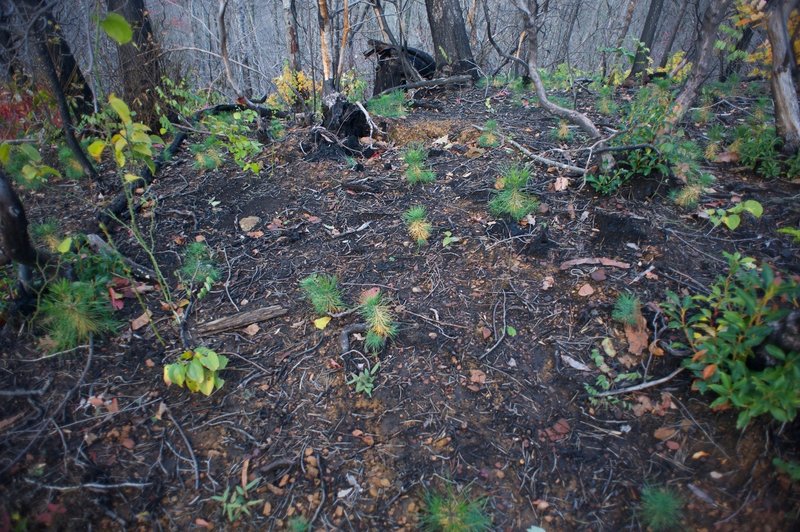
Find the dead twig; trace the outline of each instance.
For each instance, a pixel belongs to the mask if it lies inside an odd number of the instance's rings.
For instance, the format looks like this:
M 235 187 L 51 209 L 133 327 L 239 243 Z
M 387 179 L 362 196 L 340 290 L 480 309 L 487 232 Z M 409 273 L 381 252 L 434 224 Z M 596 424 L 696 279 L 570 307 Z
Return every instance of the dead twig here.
M 188 438 L 178 422 L 177 421 L 172 414 L 169 408 L 167 408 L 166 413 L 170 420 L 174 425 L 181 436 L 185 444 L 193 465 L 194 477 L 194 489 L 198 490 L 200 485 L 199 464 L 190 442 Z
M 44 394 L 47 390 L 52 382 L 52 377 L 50 377 L 41 388 L 31 390 L 21 389 L 0 390 L 0 396 L 5 397 L 15 397 L 36 396 Z
M 143 483 L 125 482 L 111 484 L 93 483 L 85 483 L 76 485 L 66 486 L 50 485 L 37 482 L 28 478 L 23 479 L 28 483 L 36 486 L 40 488 L 63 492 L 82 490 L 86 489 L 99 491 L 124 488 L 134 488 L 143 489 L 153 484 L 148 482 Z
M 680 367 L 668 375 L 662 378 L 652 381 L 641 383 L 637 385 L 629 387 L 601 392 L 596 395 L 596 397 L 605 397 L 629 393 L 646 389 L 660 385 L 672 379 L 682 372 L 686 368 Z
M 563 163 L 537 155 L 519 143 L 508 137 L 500 133 L 495 133 L 502 139 L 500 140 L 514 147 L 528 157 L 540 163 L 557 167 L 577 175 L 584 175 L 588 172 L 585 169 L 575 166 Z M 472 123 L 472 127 L 480 131 L 485 131 L 485 128 Z

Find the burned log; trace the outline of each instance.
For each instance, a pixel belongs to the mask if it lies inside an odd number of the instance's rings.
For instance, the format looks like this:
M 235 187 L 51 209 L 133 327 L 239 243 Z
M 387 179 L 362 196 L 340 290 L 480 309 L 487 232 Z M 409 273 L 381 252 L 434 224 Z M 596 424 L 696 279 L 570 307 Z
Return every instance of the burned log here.
M 412 68 L 423 78 L 430 79 L 435 75 L 436 65 L 434 58 L 424 51 L 410 47 L 400 47 L 372 39 L 368 41 L 370 49 L 363 53 L 365 58 L 376 55 L 378 59 L 376 69 L 373 95 L 376 96 L 388 90 L 417 80 L 410 78 L 410 73 L 406 72 L 400 54 L 405 57 L 407 64 Z

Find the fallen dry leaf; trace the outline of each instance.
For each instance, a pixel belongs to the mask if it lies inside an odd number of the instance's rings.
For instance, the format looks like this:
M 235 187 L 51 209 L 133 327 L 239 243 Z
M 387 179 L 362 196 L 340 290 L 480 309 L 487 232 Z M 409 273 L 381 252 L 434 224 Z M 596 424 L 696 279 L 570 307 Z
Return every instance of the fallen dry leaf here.
M 665 444 L 669 449 L 675 451 L 680 449 L 681 447 L 680 443 L 676 441 L 672 440 L 668 440 Z
M 671 438 L 677 434 L 677 429 L 669 427 L 662 427 L 657 429 L 654 433 L 654 437 L 662 441 L 667 440 Z
M 555 282 L 555 280 L 553 276 L 547 276 L 543 279 L 542 283 L 541 288 L 544 292 L 545 291 L 553 287 Z
M 607 277 L 605 270 L 602 268 L 598 268 L 598 269 L 592 272 L 591 271 L 590 278 L 593 280 L 598 282 L 605 281 Z
M 570 367 L 577 370 L 582 371 L 591 371 L 591 368 L 585 364 L 567 355 L 561 354 L 561 358 L 564 363 Z
M 195 525 L 210 530 L 214 529 L 213 528 L 213 524 L 202 518 L 196 518 L 195 521 Z
M 150 317 L 152 316 L 152 312 L 150 310 L 146 310 L 143 314 L 131 321 L 131 330 L 135 331 L 147 325 L 150 321 Z
M 251 231 L 246 233 L 248 237 L 255 238 L 260 238 L 264 236 L 264 232 L 262 231 Z
M 556 191 L 562 191 L 566 190 L 569 186 L 569 179 L 566 177 L 559 177 L 554 181 L 553 188 Z
M 482 385 L 486 382 L 486 374 L 482 371 L 478 369 L 470 369 L 470 383 Z
M 583 284 L 578 291 L 578 295 L 583 297 L 587 297 L 595 293 L 594 288 L 588 283 Z
M 665 352 L 664 351 L 658 344 L 658 340 L 655 340 L 649 344 L 648 349 L 648 350 L 652 355 L 657 356 L 664 356 Z
M 260 327 L 255 323 L 253 323 L 244 328 L 243 330 L 247 335 L 252 336 L 256 335 L 260 330 Z
M 636 325 L 625 324 L 624 328 L 626 338 L 629 344 L 628 349 L 630 353 L 638 357 L 642 355 L 642 353 L 648 345 L 649 333 L 645 319 L 640 313 L 637 317 L 637 321 Z
M 261 218 L 257 216 L 249 216 L 241 219 L 240 218 L 239 225 L 242 231 L 248 232 L 252 230 L 261 220 Z
M 704 368 L 703 373 L 703 380 L 707 380 L 713 376 L 716 372 L 717 368 L 717 364 L 709 364 Z

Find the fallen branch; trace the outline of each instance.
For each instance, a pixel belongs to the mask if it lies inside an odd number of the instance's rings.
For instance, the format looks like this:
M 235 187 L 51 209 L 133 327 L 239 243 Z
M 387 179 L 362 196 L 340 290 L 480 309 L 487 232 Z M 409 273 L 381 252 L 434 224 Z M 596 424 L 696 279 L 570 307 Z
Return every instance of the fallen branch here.
M 50 377 L 41 388 L 37 389 L 30 390 L 26 389 L 18 389 L 0 390 L 0 396 L 5 397 L 22 397 L 43 395 L 47 390 L 52 382 L 52 377 Z
M 582 258 L 569 260 L 562 263 L 559 267 L 560 270 L 565 270 L 575 266 L 586 265 L 593 265 L 600 264 L 604 266 L 621 268 L 622 269 L 626 269 L 630 268 L 630 264 L 624 262 L 618 261 L 604 257 L 597 257 L 593 258 Z
M 514 140 L 506 136 L 499 133 L 495 133 L 501 138 L 501 141 L 513 146 L 525 155 L 535 161 L 552 166 L 554 166 L 581 176 L 586 174 L 586 170 L 575 166 L 563 163 L 537 155 Z M 485 131 L 485 128 L 472 123 L 472 127 L 480 131 Z
M 86 235 L 87 243 L 92 250 L 99 254 L 107 254 L 120 259 L 127 268 L 129 268 L 134 277 L 138 279 L 144 279 L 150 281 L 154 281 L 158 278 L 156 272 L 139 264 L 124 256 L 115 249 L 98 235 L 91 233 Z
M 634 386 L 614 390 L 610 390 L 598 393 L 594 397 L 604 397 L 624 394 L 642 390 L 662 384 L 672 379 L 682 372 L 686 368 L 680 367 L 668 375 L 662 378 L 652 381 L 645 382 Z
M 364 323 L 360 323 L 358 324 L 352 324 L 344 328 L 340 334 L 340 347 L 343 355 L 344 354 L 350 351 L 349 336 L 350 334 L 358 332 L 367 332 L 367 325 Z
M 207 335 L 244 327 L 248 325 L 281 316 L 286 314 L 287 310 L 277 305 L 273 305 L 216 319 L 197 326 L 197 333 L 200 335 Z
M 398 90 L 432 87 L 444 85 L 464 84 L 471 83 L 473 79 L 470 75 L 458 75 L 445 78 L 439 78 L 408 83 L 390 88 L 383 91 L 376 96 L 378 96 Z

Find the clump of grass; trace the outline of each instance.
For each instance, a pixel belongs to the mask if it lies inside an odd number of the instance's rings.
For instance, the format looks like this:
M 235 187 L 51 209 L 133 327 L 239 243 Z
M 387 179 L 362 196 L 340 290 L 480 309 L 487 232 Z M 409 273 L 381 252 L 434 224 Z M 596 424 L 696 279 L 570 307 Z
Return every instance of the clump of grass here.
M 198 279 L 204 281 L 209 278 L 215 281 L 219 279 L 220 273 L 214 262 L 211 250 L 205 242 L 192 242 L 183 251 L 183 265 L 180 270 L 181 278 L 188 282 L 191 282 Z
M 436 177 L 435 173 L 425 165 L 428 155 L 423 146 L 416 144 L 412 144 L 407 147 L 403 154 L 403 159 L 407 166 L 405 174 L 407 180 L 409 184 L 426 183 L 433 182 Z
M 371 114 L 388 118 L 401 118 L 405 116 L 405 94 L 402 90 L 398 90 L 373 98 L 367 102 L 367 108 Z
M 41 323 L 53 342 L 55 350 L 67 350 L 87 341 L 91 335 L 116 332 L 117 324 L 111 315 L 112 310 L 108 302 L 100 298 L 100 291 L 93 283 L 80 281 L 72 282 L 62 279 L 51 284 L 39 307 Z
M 58 151 L 58 159 L 64 171 L 64 174 L 67 178 L 75 180 L 82 178 L 85 174 L 84 170 L 80 163 L 74 156 L 71 149 L 67 146 L 62 146 Z
M 319 314 L 332 314 L 344 310 L 345 306 L 338 284 L 338 279 L 332 275 L 313 273 L 299 282 L 300 286 L 310 301 L 315 310 Z
M 642 491 L 641 500 L 639 510 L 641 518 L 646 526 L 655 532 L 659 532 L 677 528 L 682 518 L 683 502 L 682 498 L 670 489 L 665 487 L 645 486 Z
M 428 222 L 426 209 L 422 206 L 415 206 L 406 211 L 403 217 L 405 223 L 410 237 L 420 246 L 426 245 L 432 233 L 432 225 Z
M 618 295 L 612 313 L 612 318 L 617 321 L 623 324 L 634 326 L 636 325 L 641 314 L 641 301 L 634 294 L 625 292 Z
M 469 499 L 465 493 L 457 494 L 449 487 L 445 492 L 429 492 L 425 494 L 424 507 L 420 519 L 423 530 L 433 532 L 472 532 L 489 530 L 492 524 L 492 519 L 487 513 L 485 508 L 488 501 L 484 498 L 476 499 Z
M 478 145 L 485 148 L 493 148 L 499 146 L 500 142 L 498 131 L 498 125 L 496 120 L 488 120 L 484 125 L 484 130 L 477 141 Z
M 365 348 L 372 353 L 376 353 L 386 345 L 386 341 L 395 337 L 397 333 L 397 327 L 389 303 L 383 296 L 382 292 L 378 291 L 369 295 L 365 296 L 361 304 L 360 311 L 369 328 L 365 340 Z
M 561 119 L 557 128 L 552 130 L 552 134 L 555 139 L 560 141 L 565 142 L 572 140 L 573 136 L 567 121 Z
M 507 216 L 515 220 L 521 219 L 538 208 L 539 203 L 537 199 L 524 191 L 530 177 L 530 169 L 519 164 L 506 169 L 497 181 L 495 185 L 498 191 L 489 203 L 490 212 L 496 216 Z

